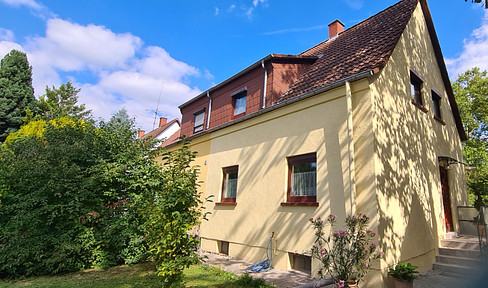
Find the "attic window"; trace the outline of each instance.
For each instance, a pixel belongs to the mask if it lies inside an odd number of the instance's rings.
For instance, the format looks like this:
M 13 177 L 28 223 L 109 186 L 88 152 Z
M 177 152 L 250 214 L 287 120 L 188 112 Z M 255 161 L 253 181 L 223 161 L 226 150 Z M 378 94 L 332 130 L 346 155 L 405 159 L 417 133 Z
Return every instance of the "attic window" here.
M 421 96 L 422 85 L 423 81 L 420 78 L 415 72 L 411 71 L 410 75 L 411 89 L 411 94 L 412 98 L 417 104 L 422 105 L 423 105 L 422 94 Z
M 439 92 L 438 92 L 434 89 L 433 88 L 431 92 L 432 94 L 432 99 L 433 107 L 434 119 L 435 119 L 445 125 L 445 123 L 442 119 L 441 112 L 441 97 Z
M 411 100 L 412 104 L 413 104 L 424 112 L 427 112 L 427 110 L 424 106 L 423 100 L 422 93 L 423 80 L 418 73 L 413 70 L 410 71 L 411 95 L 412 99 Z
M 202 131 L 203 131 L 204 126 L 205 110 L 203 109 L 194 113 L 194 133 L 196 133 Z

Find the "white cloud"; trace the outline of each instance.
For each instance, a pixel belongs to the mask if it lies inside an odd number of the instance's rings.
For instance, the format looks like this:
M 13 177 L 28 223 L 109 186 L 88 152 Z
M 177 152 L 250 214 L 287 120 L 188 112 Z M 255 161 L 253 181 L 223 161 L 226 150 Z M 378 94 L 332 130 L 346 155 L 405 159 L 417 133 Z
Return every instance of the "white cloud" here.
M 265 4 L 266 2 L 266 0 L 253 0 L 253 6 L 256 7 L 257 7 L 258 4 L 261 3 Z
M 133 57 L 142 44 L 141 39 L 128 33 L 124 34 L 116 34 L 102 26 L 92 25 L 84 26 L 61 19 L 51 19 L 47 21 L 46 37 L 33 37 L 28 43 L 29 50 L 42 52 L 42 57 L 50 57 L 49 61 L 51 65 L 64 71 L 74 71 L 87 69 L 94 70 L 107 68 L 124 67 L 129 59 Z
M 232 12 L 236 7 L 236 5 L 234 4 L 232 4 L 228 7 L 227 12 Z
M 485 16 L 480 27 L 474 30 L 469 40 L 465 38 L 463 50 L 456 58 L 445 59 L 446 64 L 452 79 L 457 78 L 457 75 L 471 68 L 478 67 L 482 70 L 488 70 L 488 54 L 485 52 L 488 51 L 488 12 L 485 12 Z
M 364 0 L 343 0 L 346 4 L 347 5 L 351 8 L 357 10 L 361 9 L 364 5 Z
M 219 15 L 219 8 L 217 7 L 215 7 L 215 11 L 214 14 L 215 16 Z
M 180 118 L 178 105 L 202 92 L 189 86 L 189 77 L 201 77 L 200 72 L 194 67 L 171 57 L 163 48 L 155 46 L 145 46 L 140 38 L 129 33 L 115 33 L 106 27 L 92 24 L 85 26 L 58 18 L 47 20 L 45 36 L 30 37 L 23 45 L 10 41 L 0 41 L 0 57 L 14 49 L 25 51 L 33 68 L 33 84 L 37 95 L 43 95 L 46 86 L 58 86 L 70 78 L 74 85 L 82 89 L 79 95 L 79 101 L 86 104 L 87 108 L 92 110 L 95 118 L 101 117 L 107 119 L 118 110 L 125 107 L 130 115 L 136 116 L 137 125 L 147 131 L 152 129 L 153 117 L 161 93 L 161 99 L 159 107 L 160 116 L 171 118 Z M 0 32 L 0 37 L 11 40 L 14 34 L 3 28 Z M 80 74 L 89 75 L 89 84 L 77 78 Z M 204 77 L 209 77 L 210 72 L 206 71 Z
M 16 43 L 8 41 L 0 41 L 0 59 L 2 58 L 12 50 L 14 49 L 20 51 L 24 51 L 23 47 L 20 45 Z
M 0 27 L 0 41 L 13 41 L 15 37 L 13 31 L 3 28 Z
M 42 9 L 43 6 L 35 1 L 36 0 L 0 0 L 0 2 L 2 2 L 8 5 L 15 7 L 25 6 L 32 9 L 38 10 Z
M 29 8 L 33 13 L 33 14 L 42 19 L 46 19 L 48 18 L 55 17 L 55 14 L 50 11 L 43 5 L 34 0 L 0 0 L 0 2 L 16 8 L 25 7 Z

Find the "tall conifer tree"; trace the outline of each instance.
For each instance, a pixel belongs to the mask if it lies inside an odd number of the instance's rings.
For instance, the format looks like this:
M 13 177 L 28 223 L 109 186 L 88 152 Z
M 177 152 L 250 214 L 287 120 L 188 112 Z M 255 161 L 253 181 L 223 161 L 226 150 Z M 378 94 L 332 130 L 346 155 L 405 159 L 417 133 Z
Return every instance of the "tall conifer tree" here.
M 10 133 L 18 130 L 23 123 L 23 118 L 26 114 L 26 109 L 34 110 L 36 101 L 34 97 L 34 90 L 32 86 L 32 67 L 29 65 L 26 54 L 19 51 L 13 50 L 3 58 L 0 63 L 0 142 L 3 142 Z

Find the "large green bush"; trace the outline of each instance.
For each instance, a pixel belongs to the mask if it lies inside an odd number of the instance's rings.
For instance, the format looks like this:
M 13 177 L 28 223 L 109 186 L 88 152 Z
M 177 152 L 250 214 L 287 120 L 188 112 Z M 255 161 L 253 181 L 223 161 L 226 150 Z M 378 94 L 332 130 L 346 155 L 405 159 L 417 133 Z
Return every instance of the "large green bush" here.
M 133 263 L 145 258 L 147 254 L 141 216 L 131 207 L 135 193 L 157 186 L 158 168 L 151 156 L 150 144 L 135 140 L 131 124 L 100 123 L 97 127 L 93 122 L 65 117 L 47 122 L 43 120 L 34 121 L 10 136 L 0 150 L 0 276 L 34 275 L 62 273 L 92 266 L 109 266 L 121 263 Z M 34 132 L 29 125 L 38 127 Z

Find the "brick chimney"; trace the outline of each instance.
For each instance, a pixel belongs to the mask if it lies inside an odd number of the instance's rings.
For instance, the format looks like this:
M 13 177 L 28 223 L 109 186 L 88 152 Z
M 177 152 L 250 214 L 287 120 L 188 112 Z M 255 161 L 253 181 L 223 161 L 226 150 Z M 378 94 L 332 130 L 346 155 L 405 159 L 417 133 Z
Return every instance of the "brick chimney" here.
M 137 136 L 138 139 L 142 138 L 145 134 L 145 131 L 143 130 L 139 130 L 138 133 L 138 138 Z
M 167 123 L 167 118 L 161 117 L 160 116 L 159 126 L 157 127 L 161 127 Z
M 345 25 L 340 21 L 336 19 L 328 25 L 329 29 L 329 39 L 331 39 L 335 37 L 340 33 L 344 31 L 344 27 Z

